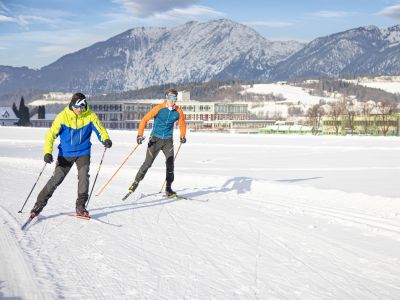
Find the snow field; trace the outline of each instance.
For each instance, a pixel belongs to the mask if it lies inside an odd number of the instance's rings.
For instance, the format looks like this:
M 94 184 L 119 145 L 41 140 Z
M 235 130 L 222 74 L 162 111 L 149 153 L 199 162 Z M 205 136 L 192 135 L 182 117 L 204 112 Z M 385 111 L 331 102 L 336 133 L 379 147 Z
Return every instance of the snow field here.
M 54 170 L 54 164 L 47 166 L 22 215 L 17 213 L 43 166 L 42 151 L 45 129 L 19 128 L 0 128 L 0 182 L 1 188 L 0 213 L 2 225 L 0 229 L 0 297 L 20 297 L 24 299 L 310 299 L 398 299 L 400 294 L 400 207 L 398 185 L 399 165 L 398 138 L 278 136 L 256 135 L 188 134 L 188 143 L 183 145 L 176 161 L 174 190 L 195 200 L 167 199 L 159 192 L 166 174 L 162 152 L 133 196 L 125 201 L 121 201 L 145 156 L 146 146 L 139 147 L 101 196 L 92 196 L 89 207 L 93 220 L 87 221 L 64 216 L 74 210 L 77 186 L 77 172 L 75 167 L 56 191 L 39 218 L 25 231 L 19 230 L 39 192 Z M 107 150 L 94 195 L 115 171 L 134 146 L 136 133 L 129 131 L 110 131 L 113 147 Z M 93 138 L 91 174 L 92 181 L 98 169 L 103 147 Z

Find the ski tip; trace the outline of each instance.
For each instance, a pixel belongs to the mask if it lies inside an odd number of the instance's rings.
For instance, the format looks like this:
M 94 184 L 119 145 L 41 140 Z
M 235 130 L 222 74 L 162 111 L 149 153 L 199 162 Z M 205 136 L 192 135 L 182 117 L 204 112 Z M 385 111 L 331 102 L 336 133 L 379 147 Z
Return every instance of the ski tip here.
M 84 217 L 86 216 L 82 216 L 75 214 L 66 214 L 66 216 L 73 217 L 86 220 L 90 220 L 91 218 L 90 216 Z
M 27 221 L 21 226 L 21 230 L 25 230 L 26 229 L 33 219 L 34 218 L 30 218 L 30 216 Z
M 189 198 L 183 196 L 179 196 L 175 194 L 173 195 L 168 196 L 166 197 L 170 199 L 181 200 L 189 200 Z
M 125 201 L 132 193 L 133 192 L 128 192 L 122 199 L 122 201 Z
M 183 200 L 195 201 L 202 202 L 207 202 L 210 200 L 206 199 L 201 199 L 193 198 L 177 195 L 173 195 L 171 196 L 167 196 L 168 199 Z

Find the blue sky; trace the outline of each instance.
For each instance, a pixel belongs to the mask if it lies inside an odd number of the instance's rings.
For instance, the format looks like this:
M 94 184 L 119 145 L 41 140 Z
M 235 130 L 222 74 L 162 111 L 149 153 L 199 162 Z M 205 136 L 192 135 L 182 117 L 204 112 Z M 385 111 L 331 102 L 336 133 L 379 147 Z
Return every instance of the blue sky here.
M 221 0 L 217 1 L 201 0 L 49 0 L 0 0 L 0 65 L 23 66 L 39 68 L 53 62 L 62 56 L 88 46 L 98 41 L 102 41 L 131 28 L 138 26 L 175 26 L 191 20 L 206 21 L 211 19 L 226 18 L 250 26 L 270 40 L 295 40 L 306 42 L 318 37 L 360 26 L 375 25 L 382 28 L 400 24 L 400 0 L 291 0 L 269 1 L 254 0 L 238 1 Z

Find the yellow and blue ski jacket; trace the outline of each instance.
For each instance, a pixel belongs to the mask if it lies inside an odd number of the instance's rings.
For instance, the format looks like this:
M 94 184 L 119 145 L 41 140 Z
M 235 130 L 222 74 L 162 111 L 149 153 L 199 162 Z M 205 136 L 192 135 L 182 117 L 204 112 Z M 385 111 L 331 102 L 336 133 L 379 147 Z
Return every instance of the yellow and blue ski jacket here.
M 52 154 L 54 141 L 58 136 L 60 137 L 59 152 L 58 156 L 69 157 L 77 157 L 85 155 L 90 155 L 91 151 L 91 144 L 90 139 L 92 131 L 96 133 L 99 140 L 103 142 L 107 139 L 109 139 L 109 135 L 94 112 L 88 108 L 78 116 L 67 106 L 64 110 L 57 115 L 46 135 L 44 147 L 44 154 L 48 153 Z

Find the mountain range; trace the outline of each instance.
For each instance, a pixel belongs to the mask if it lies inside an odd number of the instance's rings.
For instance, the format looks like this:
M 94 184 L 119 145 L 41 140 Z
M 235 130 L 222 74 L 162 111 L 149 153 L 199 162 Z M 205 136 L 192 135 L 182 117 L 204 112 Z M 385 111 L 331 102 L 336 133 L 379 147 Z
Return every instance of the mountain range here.
M 23 89 L 36 89 L 54 91 L 80 91 L 91 94 L 119 92 L 167 83 L 202 82 L 213 80 L 241 80 L 268 81 L 315 77 L 335 77 L 351 74 L 395 75 L 400 73 L 400 25 L 384 29 L 373 26 L 362 27 L 318 38 L 306 44 L 295 41 L 269 41 L 248 26 L 225 19 L 206 22 L 189 22 L 173 28 L 155 27 L 140 27 L 129 30 L 111 38 L 62 57 L 53 63 L 38 70 L 21 67 L 0 66 L 0 95 Z
M 277 65 L 272 72 L 271 78 L 275 80 L 283 80 L 299 78 L 306 78 L 319 76 L 328 77 L 335 77 L 349 75 L 396 75 L 400 73 L 400 26 L 398 25 L 385 29 L 380 29 L 375 26 L 371 26 L 361 27 L 315 39 L 308 44 L 303 48 Z

